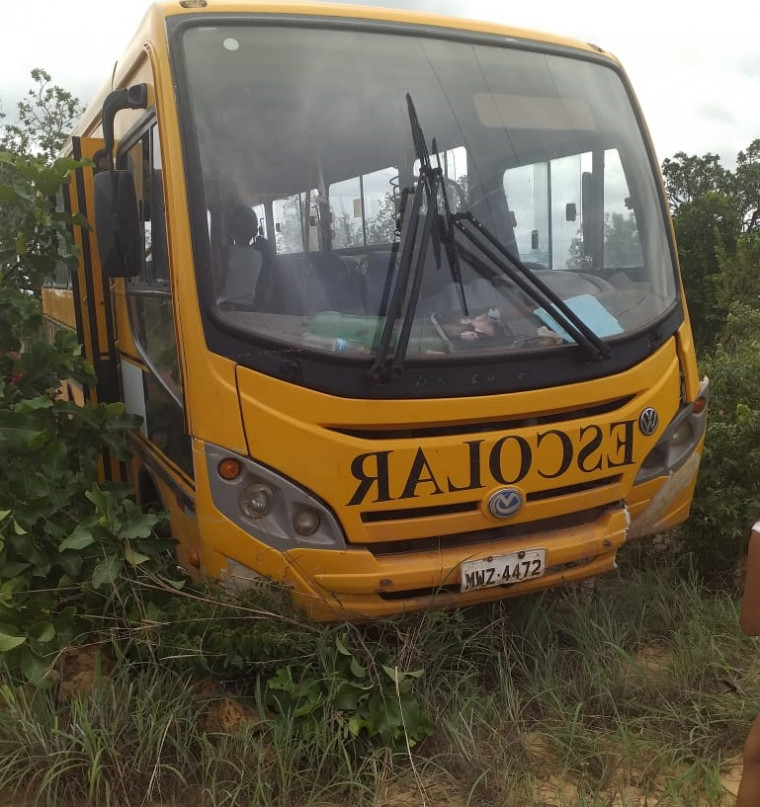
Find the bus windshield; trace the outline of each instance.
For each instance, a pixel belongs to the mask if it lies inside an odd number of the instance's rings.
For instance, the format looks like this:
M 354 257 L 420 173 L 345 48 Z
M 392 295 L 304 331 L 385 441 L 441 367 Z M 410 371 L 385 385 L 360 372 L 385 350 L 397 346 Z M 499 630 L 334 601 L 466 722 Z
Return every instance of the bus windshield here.
M 468 41 L 401 32 L 276 25 L 239 19 L 183 29 L 180 54 L 186 89 L 179 93 L 186 120 L 191 120 L 202 184 L 193 221 L 206 221 L 205 235 L 196 233 L 197 264 L 207 276 L 205 305 L 244 339 L 376 360 L 379 347 L 410 363 L 478 354 L 508 357 L 518 351 L 555 351 L 577 344 L 570 321 L 533 289 L 545 287 L 603 348 L 654 326 L 675 304 L 677 287 L 655 172 L 625 85 L 610 61 L 514 40 Z M 413 99 L 420 130 L 410 126 L 408 98 Z M 434 194 L 418 191 L 435 171 Z M 429 153 L 428 166 L 420 158 L 420 134 Z

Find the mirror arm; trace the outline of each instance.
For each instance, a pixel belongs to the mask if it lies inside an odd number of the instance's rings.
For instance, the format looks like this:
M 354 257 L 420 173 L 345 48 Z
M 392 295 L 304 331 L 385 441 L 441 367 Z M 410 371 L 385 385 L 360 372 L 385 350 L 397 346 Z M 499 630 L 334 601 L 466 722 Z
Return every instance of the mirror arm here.
M 148 95 L 148 84 L 143 83 L 112 91 L 103 102 L 102 121 L 104 144 L 104 148 L 98 151 L 94 156 L 94 161 L 99 167 L 104 157 L 108 163 L 102 167 L 107 167 L 110 172 L 114 172 L 114 159 L 113 155 L 115 139 L 114 134 L 114 123 L 116 114 L 120 111 L 126 109 L 147 109 Z

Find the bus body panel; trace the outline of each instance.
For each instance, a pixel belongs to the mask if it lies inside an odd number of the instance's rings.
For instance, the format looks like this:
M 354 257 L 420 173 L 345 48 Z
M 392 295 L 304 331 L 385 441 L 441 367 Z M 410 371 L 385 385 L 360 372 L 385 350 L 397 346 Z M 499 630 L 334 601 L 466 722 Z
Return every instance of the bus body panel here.
M 400 538 L 410 538 L 443 529 L 444 534 L 488 527 L 499 522 L 482 510 L 481 502 L 499 485 L 516 485 L 527 491 L 529 502 L 509 523 L 527 522 L 567 512 L 569 502 L 543 498 L 531 504 L 530 493 L 564 488 L 620 477 L 607 494 L 613 500 L 625 498 L 640 464 L 676 412 L 678 397 L 678 364 L 672 341 L 654 356 L 620 378 L 588 383 L 597 389 L 624 389 L 630 399 L 610 412 L 590 418 L 568 409 L 557 411 L 557 396 L 538 391 L 485 398 L 415 402 L 341 401 L 301 388 L 287 390 L 264 384 L 256 374 L 242 369 L 238 372 L 241 403 L 252 457 L 306 486 L 341 514 L 342 524 L 354 541 L 387 540 L 383 534 L 372 536 L 361 516 L 392 511 L 393 521 L 384 523 L 382 531 L 391 530 Z M 448 503 L 473 502 L 473 512 L 450 516 L 446 527 L 413 528 L 408 534 L 396 517 L 405 508 L 435 507 L 440 499 Z M 438 425 L 450 424 L 454 435 L 422 437 L 383 438 L 383 429 L 413 432 L 425 418 Z M 660 431 L 648 436 L 641 435 L 637 423 L 640 413 L 650 405 L 660 413 Z M 480 431 L 493 425 L 478 419 L 478 414 L 505 422 L 544 421 L 542 425 L 518 425 L 493 431 Z M 605 399 L 579 384 L 573 392 L 585 402 Z M 344 434 L 353 424 L 357 436 Z M 582 499 L 586 492 L 573 494 Z

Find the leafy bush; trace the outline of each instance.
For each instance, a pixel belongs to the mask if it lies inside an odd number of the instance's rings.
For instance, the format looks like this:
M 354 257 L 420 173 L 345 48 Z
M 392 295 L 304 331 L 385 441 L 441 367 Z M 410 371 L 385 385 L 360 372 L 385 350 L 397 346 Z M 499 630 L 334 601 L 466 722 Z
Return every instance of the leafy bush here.
M 719 295 L 720 271 L 718 253 L 728 257 L 733 254 L 740 229 L 740 214 L 732 200 L 728 197 L 715 192 L 709 192 L 692 201 L 681 205 L 674 217 L 674 224 L 685 293 L 690 313 L 695 343 L 700 351 L 713 348 L 725 318 L 726 310 L 723 306 L 723 298 Z
M 373 659 L 371 666 L 361 662 L 357 654 L 350 649 L 344 639 L 337 637 L 324 661 L 329 661 L 326 674 L 318 669 L 296 665 L 281 666 L 266 682 L 267 704 L 305 739 L 311 739 L 327 725 L 331 735 L 337 734 L 346 740 L 365 739 L 382 747 L 400 749 L 413 746 L 432 733 L 435 729 L 412 692 L 414 681 L 422 676 L 423 670 L 404 672 L 380 659 Z
M 119 456 L 124 456 L 122 429 L 135 425 L 119 405 L 81 408 L 50 393 L 13 400 L 13 384 L 0 379 L 0 633 L 0 652 L 7 666 L 40 684 L 51 662 L 76 636 L 102 628 L 104 615 L 117 622 L 127 620 L 136 603 L 133 584 L 137 569 L 159 569 L 170 542 L 156 537 L 153 530 L 161 517 L 144 513 L 128 497 L 125 489 L 97 485 L 97 461 L 100 447 L 106 445 Z M 38 356 L 35 350 L 22 354 L 16 364 L 21 373 Z
M 70 228 L 74 226 L 89 227 L 87 221 L 79 215 L 73 215 L 57 210 L 51 200 L 69 181 L 69 172 L 80 163 L 61 157 L 48 166 L 41 160 L 0 151 L 0 285 L 6 293 L 6 303 L 9 297 L 7 289 L 36 293 L 46 277 L 52 274 L 59 262 L 74 270 L 77 264 L 75 250 L 70 235 Z
M 226 683 L 239 694 L 256 699 L 260 712 L 269 715 L 273 729 L 282 736 L 328 746 L 339 736 L 347 749 L 358 755 L 373 747 L 400 749 L 415 745 L 433 732 L 433 726 L 415 694 L 425 668 L 417 659 L 413 665 L 401 653 L 390 650 L 394 643 L 401 644 L 395 623 L 388 623 L 385 639 L 373 640 L 360 629 L 340 624 L 317 625 L 296 614 L 290 614 L 269 592 L 258 588 L 234 592 L 211 580 L 149 609 L 150 621 L 135 626 L 127 641 L 120 641 L 120 651 L 145 665 Z
M 708 578 L 717 582 L 733 570 L 740 558 L 751 519 L 757 510 L 760 487 L 760 309 L 744 303 L 736 303 L 731 306 L 722 338 L 715 351 L 704 360 L 703 368 L 711 382 L 711 397 L 705 449 L 690 519 L 680 531 L 686 546 L 695 556 L 697 569 Z
M 691 517 L 679 532 L 702 574 L 717 582 L 735 567 L 760 494 L 760 463 L 755 452 L 760 425 L 760 360 L 758 353 L 760 338 L 760 139 L 738 154 L 734 173 L 722 167 L 719 155 L 690 156 L 680 152 L 662 164 L 673 215 L 683 279 L 695 340 L 703 370 L 711 379 L 711 398 L 705 451 Z
M 96 382 L 92 369 L 82 357 L 74 334 L 61 329 L 50 342 L 42 333 L 38 294 L 43 279 L 60 261 L 71 265 L 76 259 L 69 229 L 80 220 L 54 210 L 51 198 L 67 183 L 72 161 L 58 160 L 49 166 L 39 160 L 0 153 L 4 184 L 0 186 L 0 367 L 0 654 L 10 669 L 39 684 L 54 658 L 76 635 L 89 630 L 116 601 L 124 612 L 133 605 L 131 571 L 143 566 L 158 570 L 168 544 L 153 535 L 160 516 L 142 513 L 121 488 L 98 485 L 98 463 L 105 448 L 120 460 L 126 457 L 124 431 L 138 426 L 138 419 L 127 415 L 122 404 L 78 406 L 60 395 L 61 378 L 87 386 Z

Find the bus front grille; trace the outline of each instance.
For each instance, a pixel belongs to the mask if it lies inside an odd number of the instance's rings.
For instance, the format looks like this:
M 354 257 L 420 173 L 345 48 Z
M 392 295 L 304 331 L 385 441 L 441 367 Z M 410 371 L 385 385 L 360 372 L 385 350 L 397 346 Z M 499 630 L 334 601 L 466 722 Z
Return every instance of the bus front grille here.
M 360 517 L 363 523 L 378 523 L 449 515 L 457 513 L 476 512 L 480 507 L 480 501 L 463 502 L 414 508 L 399 508 L 369 511 L 362 512 Z M 546 501 L 557 497 L 581 493 L 619 484 L 622 478 L 620 474 L 586 482 L 527 493 L 526 498 L 527 503 L 538 501 Z
M 500 543 L 506 540 L 524 538 L 538 533 L 550 534 L 557 531 L 593 523 L 609 510 L 623 507 L 619 500 L 608 504 L 563 515 L 528 522 L 448 535 L 390 541 L 359 543 L 351 543 L 352 547 L 363 548 L 376 557 L 398 554 L 437 551 L 476 545 L 484 549 L 490 543 Z
M 482 421 L 469 420 L 446 424 L 418 425 L 400 428 L 396 425 L 387 427 L 378 424 L 354 425 L 347 427 L 334 425 L 327 428 L 337 433 L 368 440 L 415 439 L 430 437 L 477 434 L 504 431 L 526 427 L 553 424 L 578 419 L 591 418 L 617 411 L 627 405 L 634 396 L 629 395 L 591 406 L 555 409 L 550 412 L 540 413 L 524 416 L 519 418 Z

